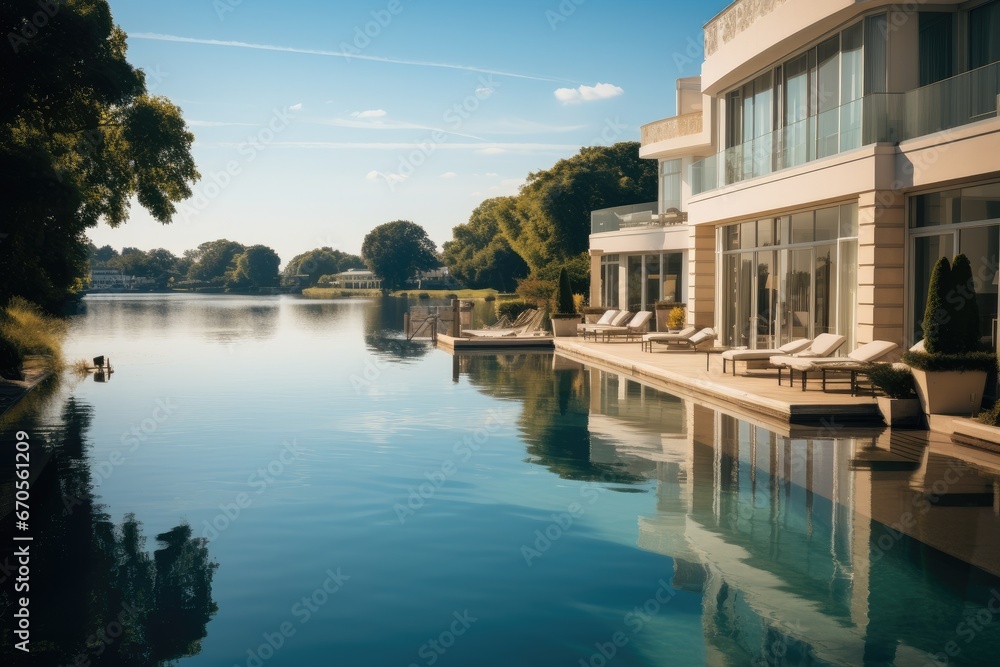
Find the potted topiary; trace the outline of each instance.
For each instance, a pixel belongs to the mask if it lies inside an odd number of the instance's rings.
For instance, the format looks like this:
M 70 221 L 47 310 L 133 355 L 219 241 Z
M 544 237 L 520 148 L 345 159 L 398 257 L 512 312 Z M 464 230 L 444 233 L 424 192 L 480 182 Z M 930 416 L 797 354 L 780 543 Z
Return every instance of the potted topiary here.
M 577 325 L 582 323 L 582 317 L 577 311 L 567 271 L 564 266 L 560 271 L 555 297 L 555 311 L 550 314 L 554 337 L 569 337 L 577 335 Z
M 971 266 L 967 257 L 961 253 L 950 264 L 947 258 L 940 258 L 932 271 L 922 327 L 924 333 L 923 350 L 909 350 L 901 359 L 912 368 L 918 397 L 924 414 L 974 414 L 980 409 L 988 371 L 997 369 L 996 353 L 983 349 L 979 339 L 979 315 Z
M 892 426 L 919 426 L 922 416 L 920 402 L 917 397 L 913 375 L 910 368 L 901 364 L 874 364 L 868 374 L 871 384 L 883 394 L 877 397 L 878 407 L 887 425 Z

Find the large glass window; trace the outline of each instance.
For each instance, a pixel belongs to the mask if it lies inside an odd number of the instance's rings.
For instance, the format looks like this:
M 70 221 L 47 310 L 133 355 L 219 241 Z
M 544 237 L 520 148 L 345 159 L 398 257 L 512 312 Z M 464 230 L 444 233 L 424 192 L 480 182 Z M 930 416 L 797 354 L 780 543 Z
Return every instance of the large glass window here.
M 660 254 L 645 255 L 645 277 L 646 283 L 643 304 L 645 310 L 651 310 L 657 301 L 662 298 L 663 286 L 663 276 L 660 269 Z
M 673 208 L 680 210 L 681 206 L 681 160 L 665 160 L 660 163 L 660 212 L 664 213 Z
M 634 312 L 642 310 L 642 302 L 643 284 L 642 280 L 643 268 L 643 257 L 641 256 L 628 256 L 627 263 L 627 309 Z
M 922 322 L 931 270 L 940 257 L 953 258 L 956 253 L 965 254 L 972 265 L 979 319 L 980 341 L 997 349 L 998 291 L 998 267 L 1000 263 L 1000 182 L 913 196 L 909 202 L 911 228 L 913 232 L 911 251 L 911 302 L 910 322 L 914 342 L 923 337 Z
M 925 86 L 954 75 L 954 14 L 942 12 L 921 12 L 919 16 L 919 43 L 918 47 L 919 85 Z
M 1000 61 L 1000 1 L 994 1 L 976 8 L 969 12 L 969 63 L 970 69 L 975 69 L 995 62 Z
M 602 257 L 602 305 L 608 308 L 619 308 L 620 297 L 619 294 L 620 283 L 619 270 L 619 257 L 616 253 L 615 255 L 606 255 Z
M 719 230 L 721 240 L 738 239 L 737 243 L 723 244 L 721 307 L 722 328 L 720 332 L 724 344 L 757 348 L 775 347 L 796 338 L 812 337 L 825 332 L 837 332 L 847 336 L 853 345 L 856 322 L 858 208 L 855 203 L 780 217 L 730 225 Z

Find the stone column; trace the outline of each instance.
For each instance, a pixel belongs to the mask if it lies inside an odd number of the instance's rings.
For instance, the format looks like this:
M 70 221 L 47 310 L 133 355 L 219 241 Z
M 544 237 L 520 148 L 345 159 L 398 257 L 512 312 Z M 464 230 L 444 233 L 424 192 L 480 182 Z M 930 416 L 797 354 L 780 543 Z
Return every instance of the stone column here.
M 695 225 L 690 227 L 691 233 L 688 254 L 688 287 L 687 292 L 688 322 L 694 326 L 703 327 L 715 326 L 716 264 L 716 228 L 712 225 Z
M 889 189 L 859 194 L 857 326 L 856 336 L 858 344 L 879 340 L 895 342 L 903 349 L 906 338 L 904 317 L 905 287 L 905 231 L 904 198 L 901 193 Z
M 601 262 L 603 251 L 596 249 L 590 249 L 590 288 L 589 305 L 594 306 L 603 305 L 601 292 L 602 288 L 601 277 Z

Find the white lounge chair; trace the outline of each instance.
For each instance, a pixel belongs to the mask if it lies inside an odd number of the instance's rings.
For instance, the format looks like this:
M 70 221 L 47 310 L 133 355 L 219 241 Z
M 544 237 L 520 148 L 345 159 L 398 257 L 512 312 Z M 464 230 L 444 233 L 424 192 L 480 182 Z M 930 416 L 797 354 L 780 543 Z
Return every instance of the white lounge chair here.
M 601 317 L 598 321 L 590 325 L 586 324 L 579 324 L 577 328 L 579 334 L 585 331 L 584 327 L 591 326 L 610 326 L 613 318 L 621 312 L 616 309 L 608 309 Z
M 792 375 L 797 370 L 801 375 L 801 388 L 805 392 L 808 373 L 818 371 L 822 372 L 822 389 L 826 390 L 827 374 L 831 372 L 846 372 L 850 374 L 851 390 L 852 395 L 856 394 L 857 382 L 857 376 L 867 374 L 873 365 L 898 347 L 897 343 L 876 340 L 860 346 L 844 358 L 788 358 L 783 365 L 789 369 L 790 381 L 794 386 Z
M 634 336 L 641 336 L 644 330 L 653 314 L 651 311 L 638 311 L 632 318 L 626 326 L 618 326 L 604 327 L 597 332 L 601 337 L 603 341 L 607 341 L 611 338 L 623 337 L 628 341 Z
M 681 344 L 685 342 L 693 335 L 698 332 L 698 328 L 694 326 L 689 326 L 678 332 L 674 333 L 661 332 L 657 333 L 651 333 L 644 335 L 642 340 L 643 348 L 649 347 L 651 352 L 651 344 L 654 342 L 666 344 Z
M 726 350 L 721 355 L 723 362 L 723 374 L 726 370 L 727 362 L 732 362 L 732 374 L 736 376 L 736 361 L 747 363 L 754 361 L 769 361 L 772 356 L 791 355 L 800 352 L 812 344 L 813 340 L 804 338 L 792 341 L 774 349 L 736 350 Z
M 545 331 L 540 328 L 545 314 L 541 311 L 534 311 L 521 326 L 502 329 L 463 330 L 462 334 L 469 337 L 482 338 L 521 337 L 534 337 L 545 335 Z
M 585 340 L 590 334 L 594 334 L 595 340 L 599 332 L 609 327 L 616 327 L 625 326 L 635 314 L 629 311 L 621 311 L 611 319 L 610 324 L 584 324 L 578 325 L 578 333 L 582 333 Z
M 690 327 L 677 334 L 648 334 L 642 337 L 642 346 L 645 351 L 652 352 L 652 344 L 657 343 L 669 345 L 674 345 L 693 350 L 697 350 L 699 346 L 704 343 L 713 341 L 718 337 L 713 328 L 705 328 L 698 330 L 694 327 Z M 685 334 L 690 329 L 693 333 Z

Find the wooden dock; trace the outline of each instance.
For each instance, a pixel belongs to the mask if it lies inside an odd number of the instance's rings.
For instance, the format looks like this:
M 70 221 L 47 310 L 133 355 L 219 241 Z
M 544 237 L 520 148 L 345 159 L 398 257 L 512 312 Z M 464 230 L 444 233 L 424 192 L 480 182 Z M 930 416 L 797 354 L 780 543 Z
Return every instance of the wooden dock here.
M 499 349 L 554 349 L 552 336 L 536 337 L 515 337 L 511 336 L 490 338 L 454 337 L 439 333 L 437 333 L 437 345 L 443 349 L 450 351 L 482 350 Z

